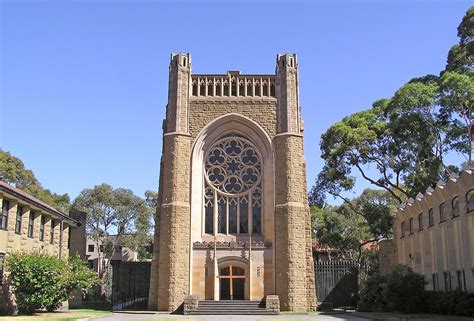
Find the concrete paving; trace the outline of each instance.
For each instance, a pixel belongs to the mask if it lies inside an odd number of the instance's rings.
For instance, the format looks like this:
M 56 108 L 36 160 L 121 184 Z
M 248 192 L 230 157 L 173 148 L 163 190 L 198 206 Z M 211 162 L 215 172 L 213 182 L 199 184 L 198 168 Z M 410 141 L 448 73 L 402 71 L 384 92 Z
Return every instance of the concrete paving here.
M 247 315 L 226 315 L 192 316 L 174 315 L 162 313 L 136 313 L 116 312 L 111 315 L 89 319 L 89 320 L 100 321 L 122 321 L 133 320 L 140 321 L 142 320 L 157 321 L 179 320 L 184 321 L 259 321 L 263 320 L 274 321 L 312 320 L 319 321 L 341 321 L 345 320 L 356 321 L 367 321 L 368 319 L 348 314 L 333 314 L 329 315 L 325 314 L 284 314 L 271 316 Z

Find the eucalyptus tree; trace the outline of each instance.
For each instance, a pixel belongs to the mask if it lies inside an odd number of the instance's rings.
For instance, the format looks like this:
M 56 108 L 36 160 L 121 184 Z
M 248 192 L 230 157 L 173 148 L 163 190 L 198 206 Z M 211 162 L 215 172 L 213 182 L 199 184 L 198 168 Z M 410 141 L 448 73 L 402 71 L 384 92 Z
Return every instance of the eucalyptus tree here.
M 102 293 L 106 293 L 106 281 L 109 275 L 111 260 L 118 249 L 123 245 L 130 245 L 132 247 L 137 244 L 137 240 L 145 239 L 149 236 L 152 210 L 145 200 L 135 195 L 131 190 L 123 188 L 113 188 L 107 184 L 100 184 L 91 189 L 85 188 L 74 201 L 73 206 L 74 209 L 86 212 L 86 230 L 88 234 L 92 239 L 99 250 L 99 276 L 102 280 Z

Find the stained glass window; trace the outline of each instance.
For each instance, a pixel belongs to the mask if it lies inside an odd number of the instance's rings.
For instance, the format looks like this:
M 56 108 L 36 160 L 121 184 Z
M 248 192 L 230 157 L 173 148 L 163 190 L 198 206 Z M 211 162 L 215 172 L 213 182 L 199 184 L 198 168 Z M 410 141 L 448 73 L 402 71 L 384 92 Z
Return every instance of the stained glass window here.
M 214 234 L 214 215 L 217 215 L 217 233 L 226 234 L 248 234 L 251 229 L 253 234 L 261 234 L 262 192 L 261 178 L 262 170 L 261 157 L 257 149 L 249 140 L 237 135 L 229 135 L 217 141 L 206 153 L 204 170 L 205 184 L 204 202 L 205 206 L 205 233 Z M 252 217 L 252 223 L 248 218 Z

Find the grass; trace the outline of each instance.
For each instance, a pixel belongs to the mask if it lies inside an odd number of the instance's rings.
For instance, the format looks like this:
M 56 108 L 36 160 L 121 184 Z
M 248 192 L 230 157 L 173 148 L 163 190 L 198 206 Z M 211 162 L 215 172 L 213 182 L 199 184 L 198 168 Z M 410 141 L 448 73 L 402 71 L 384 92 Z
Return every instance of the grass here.
M 80 319 L 85 318 L 100 316 L 106 315 L 112 313 L 108 311 L 85 309 L 72 309 L 72 310 L 52 312 L 39 312 L 32 315 L 24 316 L 26 315 L 0 317 L 0 321 L 5 321 L 9 320 L 14 321 L 44 321 L 48 320 L 61 321 L 72 321 Z
M 352 314 L 359 316 L 368 318 L 374 320 L 389 320 L 393 321 L 400 320 L 428 320 L 451 321 L 463 321 L 474 320 L 469 317 L 449 316 L 433 314 L 427 314 L 423 313 L 415 314 L 405 314 L 393 312 L 356 312 Z

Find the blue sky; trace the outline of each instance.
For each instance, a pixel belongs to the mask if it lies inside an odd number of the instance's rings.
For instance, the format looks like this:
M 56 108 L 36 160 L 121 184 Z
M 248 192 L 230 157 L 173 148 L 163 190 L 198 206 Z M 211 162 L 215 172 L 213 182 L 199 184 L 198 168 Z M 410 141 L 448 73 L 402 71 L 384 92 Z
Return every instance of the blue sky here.
M 82 189 L 106 182 L 115 187 L 127 187 L 142 196 L 146 189 L 157 190 L 161 147 L 161 126 L 167 101 L 168 65 L 171 52 L 191 52 L 193 59 L 193 73 L 224 73 L 228 70 L 239 70 L 243 73 L 274 73 L 276 53 L 294 52 L 298 54 L 300 73 L 300 97 L 305 125 L 305 152 L 308 165 L 308 180 L 310 187 L 322 165 L 319 147 L 319 136 L 333 123 L 352 113 L 369 108 L 374 100 L 389 96 L 412 77 L 438 72 L 443 69 L 449 48 L 458 41 L 456 28 L 471 3 L 467 1 L 245 1 L 241 2 L 195 1 L 164 2 L 156 1 L 16 1 L 0 0 L 0 127 L 0 146 L 23 160 L 27 168 L 32 169 L 44 186 L 58 193 L 67 193 L 74 198 Z

